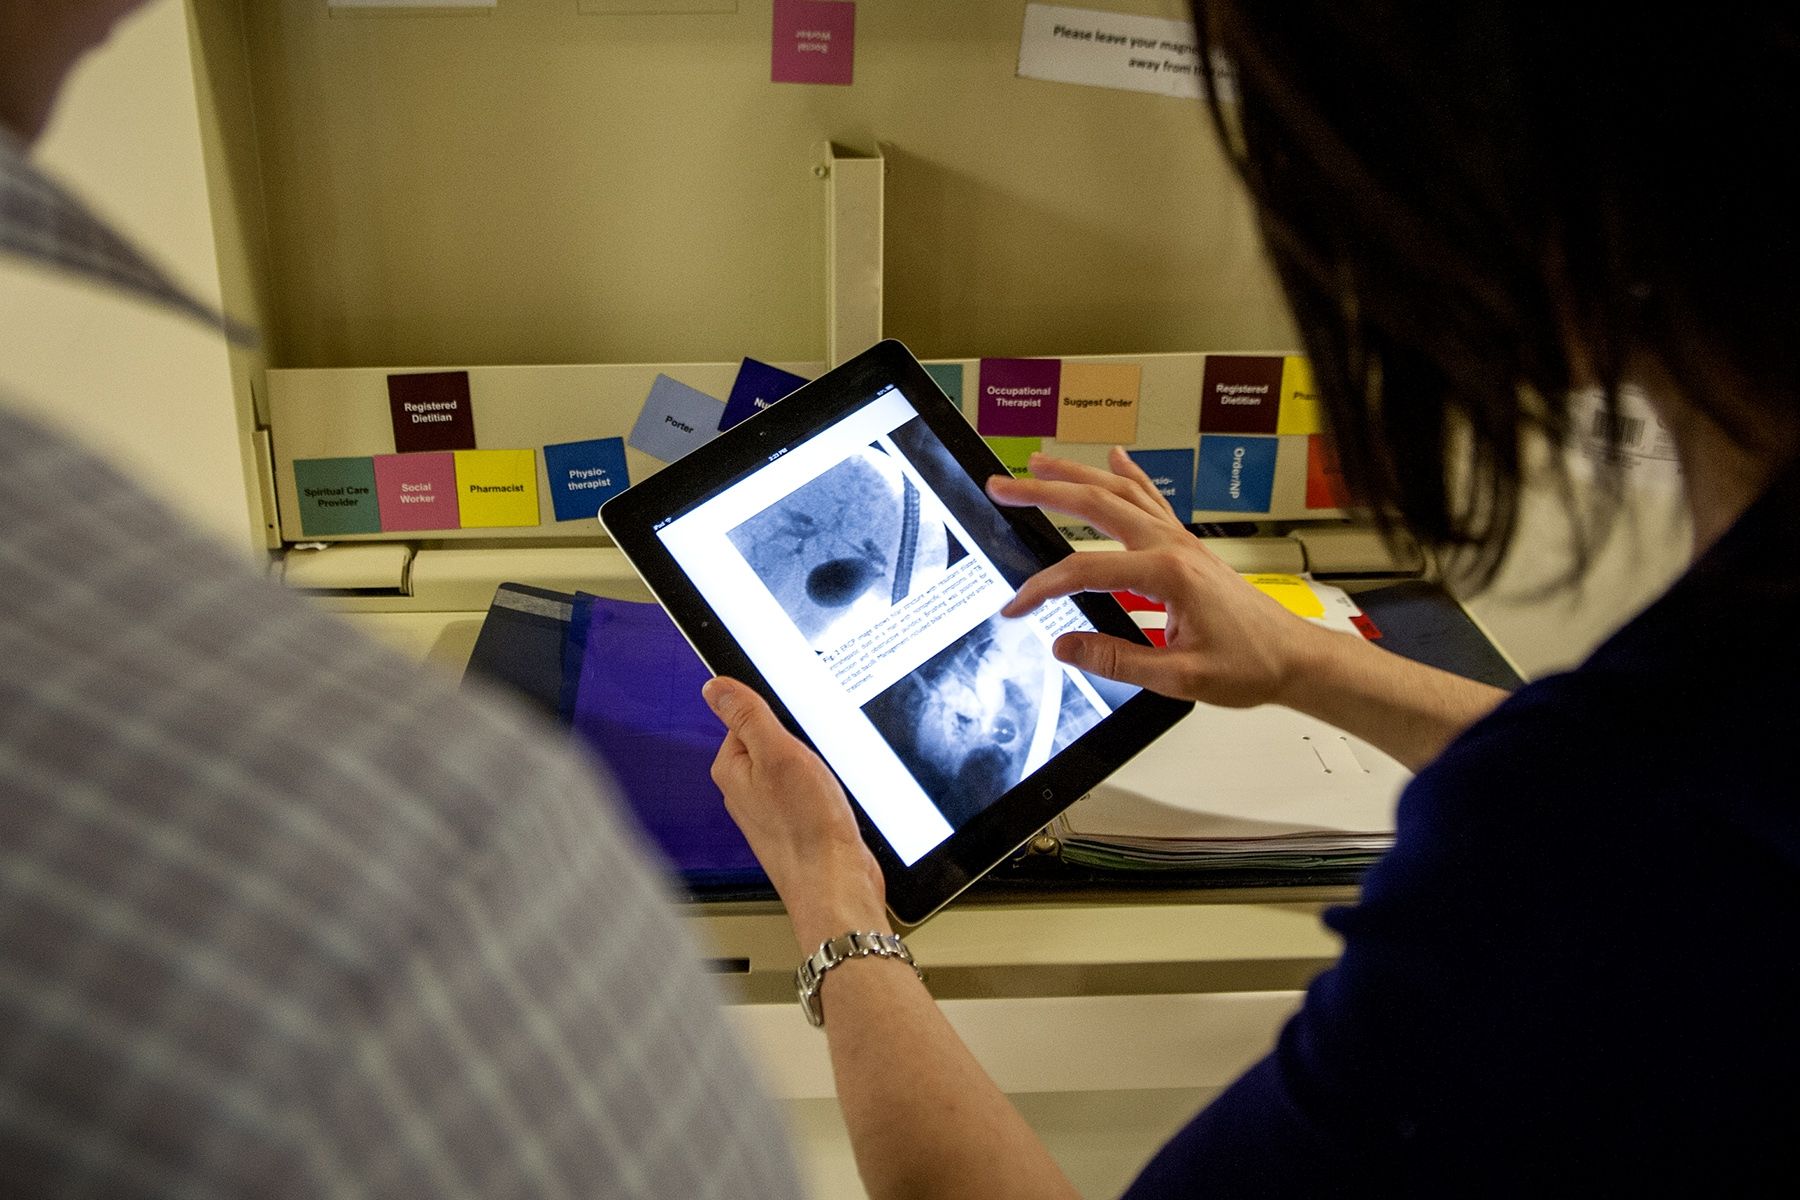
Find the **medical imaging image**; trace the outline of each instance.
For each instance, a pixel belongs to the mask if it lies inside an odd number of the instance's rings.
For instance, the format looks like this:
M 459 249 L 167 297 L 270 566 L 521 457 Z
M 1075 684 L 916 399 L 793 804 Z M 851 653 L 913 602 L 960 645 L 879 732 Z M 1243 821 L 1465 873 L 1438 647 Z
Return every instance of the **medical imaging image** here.
M 877 443 L 860 450 L 730 530 L 727 536 L 815 650 L 830 650 L 869 626 L 894 605 L 927 588 L 967 553 L 946 526 L 941 507 L 902 471 L 897 460 Z
M 992 617 L 947 647 L 865 705 L 863 711 L 954 829 L 961 826 L 1101 719 L 1099 713 L 1056 661 L 1027 622 Z
M 914 418 L 892 431 L 891 440 L 1010 585 L 1017 589 L 1042 566 L 1014 531 L 1006 516 L 988 499 L 983 488 L 956 459 L 923 418 Z

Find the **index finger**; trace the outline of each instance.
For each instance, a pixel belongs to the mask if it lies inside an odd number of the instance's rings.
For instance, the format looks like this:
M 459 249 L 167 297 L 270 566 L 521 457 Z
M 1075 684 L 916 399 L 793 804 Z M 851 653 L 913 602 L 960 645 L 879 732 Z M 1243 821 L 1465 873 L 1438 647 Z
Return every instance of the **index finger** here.
M 1100 484 L 1046 479 L 1017 479 L 996 475 L 988 481 L 988 493 L 996 502 L 1016 507 L 1033 505 L 1082 519 L 1104 534 L 1132 548 L 1145 548 L 1173 529 L 1185 534 L 1185 530 Z
M 1109 452 L 1109 463 L 1114 473 L 1135 483 L 1157 509 L 1172 516 L 1183 525 L 1191 514 L 1184 515 L 1175 511 L 1171 501 L 1156 484 L 1148 472 L 1121 446 L 1114 445 Z
M 1179 566 L 1171 555 L 1123 551 L 1076 552 L 1032 576 L 1000 611 L 1000 615 L 1011 618 L 1026 615 L 1047 601 L 1079 592 L 1114 591 L 1125 590 L 1165 604 L 1177 585 Z
M 1090 484 L 1108 490 L 1160 518 L 1175 516 L 1172 507 L 1150 478 L 1122 447 L 1114 446 L 1108 456 L 1110 471 L 1040 452 L 1030 457 L 1032 477 L 1043 480 Z

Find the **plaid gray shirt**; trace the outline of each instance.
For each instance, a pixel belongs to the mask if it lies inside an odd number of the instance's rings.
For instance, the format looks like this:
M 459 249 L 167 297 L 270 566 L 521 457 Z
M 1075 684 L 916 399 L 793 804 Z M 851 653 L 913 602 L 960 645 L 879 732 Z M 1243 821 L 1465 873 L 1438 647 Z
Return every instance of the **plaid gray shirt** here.
M 503 705 L 457 691 L 245 572 L 92 457 L 0 409 L 0 1196 L 788 1197 L 798 1191 L 781 1126 L 727 1029 L 716 992 L 647 863 L 652 857 L 575 753 Z M 112 258 L 94 220 L 46 187 L 0 140 L 0 248 L 84 269 Z M 178 294 L 133 257 L 101 272 L 169 304 Z M 19 196 L 51 197 L 34 215 Z

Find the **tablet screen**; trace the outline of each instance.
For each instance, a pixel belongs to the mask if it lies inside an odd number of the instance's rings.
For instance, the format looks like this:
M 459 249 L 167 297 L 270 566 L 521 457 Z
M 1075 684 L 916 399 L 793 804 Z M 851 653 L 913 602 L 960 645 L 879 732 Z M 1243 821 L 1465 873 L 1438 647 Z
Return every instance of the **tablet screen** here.
M 655 536 L 847 787 L 903 864 L 912 865 L 1140 690 L 1086 674 L 1056 661 L 1050 647 L 1061 633 L 1095 628 L 1072 600 L 1056 600 L 1023 619 L 1006 620 L 996 614 L 1041 563 L 898 388 L 887 385 L 812 435 L 769 455 L 766 461 L 655 524 Z

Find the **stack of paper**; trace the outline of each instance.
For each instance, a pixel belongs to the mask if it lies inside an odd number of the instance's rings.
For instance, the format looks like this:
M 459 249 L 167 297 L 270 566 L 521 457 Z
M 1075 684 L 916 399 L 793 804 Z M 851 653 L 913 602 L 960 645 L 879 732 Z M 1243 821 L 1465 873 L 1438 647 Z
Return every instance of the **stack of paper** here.
M 1149 872 L 1233 868 L 1275 871 L 1358 867 L 1373 862 L 1392 842 L 1395 802 L 1410 773 L 1370 745 L 1311 718 L 1274 706 L 1239 711 L 1201 705 L 1176 727 L 1061 816 L 1054 827 L 1064 860 L 1088 867 Z M 1262 576 L 1251 579 L 1291 608 L 1354 637 L 1370 630 L 1344 592 L 1300 576 Z

